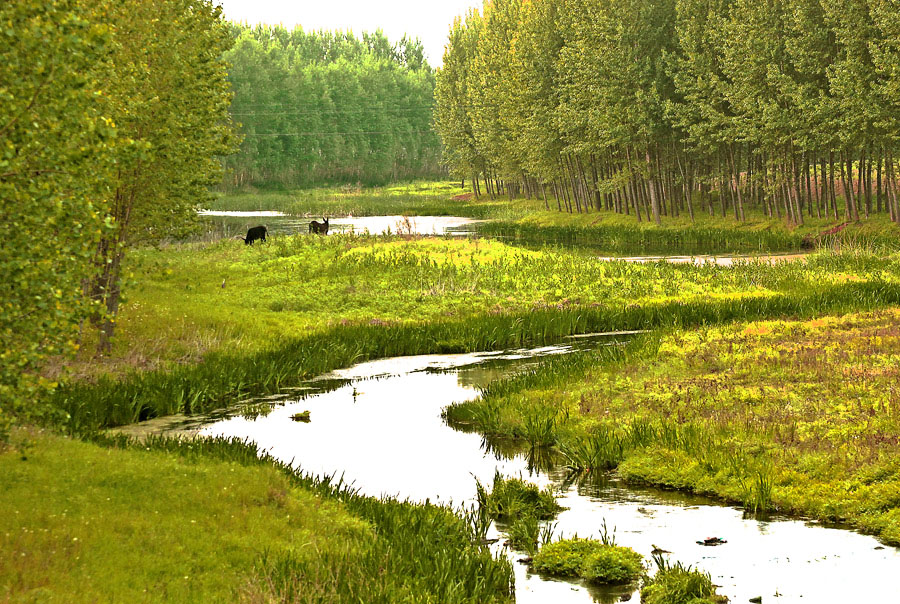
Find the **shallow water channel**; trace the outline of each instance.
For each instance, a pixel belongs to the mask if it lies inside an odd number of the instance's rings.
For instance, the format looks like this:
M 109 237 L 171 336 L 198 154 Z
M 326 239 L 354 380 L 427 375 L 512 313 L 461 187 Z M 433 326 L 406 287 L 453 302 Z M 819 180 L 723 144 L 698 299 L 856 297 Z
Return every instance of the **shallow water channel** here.
M 364 493 L 469 506 L 475 497 L 475 478 L 490 484 L 495 471 L 559 488 L 559 502 L 567 508 L 556 519 L 555 536 L 598 536 L 603 522 L 614 531 L 618 544 L 633 548 L 648 558 L 655 545 L 671 552 L 670 558 L 709 571 L 720 592 L 736 603 L 762 596 L 763 602 L 856 603 L 886 603 L 900 600 L 900 549 L 880 546 L 876 539 L 847 530 L 825 527 L 795 519 L 756 520 L 744 517 L 742 511 L 706 498 L 628 485 L 611 478 L 579 484 L 560 466 L 535 469 L 534 460 L 514 446 L 486 443 L 480 435 L 451 429 L 441 418 L 441 411 L 447 404 L 476 398 L 478 386 L 538 362 L 542 356 L 568 353 L 576 347 L 613 344 L 620 336 L 572 339 L 569 345 L 506 352 L 406 357 L 370 361 L 320 377 L 280 399 L 254 403 L 238 414 L 199 428 L 202 435 L 250 438 L 271 455 L 314 475 L 341 475 Z M 516 562 L 516 602 L 545 603 L 639 601 L 637 586 L 596 589 L 578 583 L 546 579 L 530 574 L 526 565 Z M 723 537 L 728 543 L 715 547 L 700 546 L 695 541 L 711 536 Z M 291 421 L 291 415 L 309 410 L 310 423 Z M 522 553 L 507 552 L 516 561 Z

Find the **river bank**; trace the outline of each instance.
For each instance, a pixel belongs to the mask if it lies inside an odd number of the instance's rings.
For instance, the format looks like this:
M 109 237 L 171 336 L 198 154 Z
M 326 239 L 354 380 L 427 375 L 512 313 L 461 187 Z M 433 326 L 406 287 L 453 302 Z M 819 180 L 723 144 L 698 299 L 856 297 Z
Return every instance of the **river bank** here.
M 636 343 L 631 350 L 614 359 L 588 356 L 550 361 L 523 377 L 488 385 L 481 399 L 449 408 L 447 415 L 452 422 L 468 424 L 485 433 L 523 439 L 535 445 L 558 448 L 574 471 L 587 473 L 613 469 L 625 479 L 711 495 L 741 504 L 752 513 L 787 512 L 830 522 L 844 522 L 880 537 L 885 543 L 900 544 L 900 515 L 896 504 L 900 487 L 895 446 L 900 434 L 900 405 L 894 387 L 900 338 L 897 330 L 898 310 L 888 309 L 873 312 L 818 316 L 812 320 L 745 321 L 691 330 L 677 330 Z M 534 424 L 547 427 L 537 433 Z

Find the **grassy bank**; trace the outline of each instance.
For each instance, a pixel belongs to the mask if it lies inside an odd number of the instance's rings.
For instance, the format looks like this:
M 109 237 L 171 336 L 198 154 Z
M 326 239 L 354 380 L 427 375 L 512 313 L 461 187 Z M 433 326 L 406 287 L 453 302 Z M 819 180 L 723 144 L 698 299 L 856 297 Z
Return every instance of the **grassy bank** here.
M 552 250 L 526 251 L 494 242 L 440 239 L 393 240 L 348 236 L 321 238 L 298 236 L 251 248 L 229 241 L 206 246 L 183 246 L 136 255 L 137 269 L 147 276 L 120 314 L 119 341 L 131 343 L 131 349 L 121 346 L 95 384 L 69 378 L 57 394 L 57 403 L 69 414 L 68 426 L 83 431 L 178 412 L 200 412 L 223 406 L 239 397 L 271 393 L 334 368 L 381 356 L 484 350 L 545 343 L 573 333 L 705 324 L 756 317 L 813 316 L 818 313 L 900 304 L 900 263 L 868 255 L 818 255 L 803 263 L 768 264 L 748 263 L 731 268 L 653 263 L 599 262 L 591 257 Z M 73 368 L 76 377 L 99 367 L 92 358 Z
M 840 217 L 807 218 L 804 225 L 794 227 L 783 220 L 770 218 L 759 212 L 749 212 L 744 223 L 731 217 L 698 212 L 692 220 L 688 214 L 664 217 L 661 226 L 609 211 L 570 213 L 545 208 L 543 201 L 535 199 L 482 198 L 477 200 L 456 182 L 426 182 L 422 181 L 375 188 L 362 188 L 351 186 L 282 191 L 260 191 L 217 195 L 209 210 L 272 210 L 300 216 L 451 215 L 492 219 L 491 223 L 477 226 L 481 234 L 536 246 L 547 244 L 590 248 L 609 254 L 641 255 L 654 254 L 772 253 L 794 251 L 822 246 L 833 248 L 871 248 L 891 251 L 900 249 L 900 229 L 881 214 L 853 224 Z
M 556 446 L 573 469 L 584 472 L 614 469 L 629 479 L 716 495 L 742 504 L 754 513 L 777 511 L 808 515 L 827 521 L 846 521 L 893 544 L 900 543 L 900 469 L 895 452 L 900 436 L 900 404 L 895 387 L 900 363 L 900 310 L 889 309 L 866 313 L 853 313 L 798 320 L 740 322 L 688 331 L 681 329 L 635 341 L 628 349 L 552 360 L 530 374 L 491 385 L 480 400 L 448 409 L 450 419 L 476 426 L 484 432 L 516 436 L 540 444 Z
M 14 448 L 0 453 L 0 482 L 3 486 L 0 524 L 0 599 L 6 602 L 350 602 L 445 602 L 472 603 L 509 601 L 511 569 L 507 560 L 495 560 L 475 539 L 467 521 L 444 508 L 363 497 L 337 485 L 304 477 L 268 458 L 259 459 L 255 446 L 232 441 L 194 441 L 152 440 L 139 444 L 122 441 L 96 444 L 21 429 L 14 434 Z
M 327 237 L 289 236 L 249 248 L 236 240 L 138 250 L 129 256 L 127 272 L 135 280 L 116 320 L 118 338 L 112 356 L 99 360 L 92 357 L 92 342 L 85 342 L 83 357 L 72 366 L 76 376 L 196 362 L 212 351 L 253 351 L 275 347 L 282 341 L 348 324 L 395 324 L 531 312 L 544 309 L 616 308 L 768 296 L 789 292 L 803 293 L 851 282 L 895 282 L 900 274 L 900 261 L 863 254 L 821 254 L 804 263 L 769 265 L 751 262 L 732 268 L 709 266 L 678 266 L 662 263 L 599 262 L 591 256 L 550 249 L 531 251 L 491 241 L 479 240 L 377 238 L 345 235 Z

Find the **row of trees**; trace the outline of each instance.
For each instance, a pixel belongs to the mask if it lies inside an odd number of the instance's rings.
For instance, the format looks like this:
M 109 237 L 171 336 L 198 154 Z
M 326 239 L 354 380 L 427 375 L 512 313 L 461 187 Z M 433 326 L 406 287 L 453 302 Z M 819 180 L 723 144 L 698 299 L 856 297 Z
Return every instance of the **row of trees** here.
M 360 182 L 373 184 L 400 179 L 433 177 L 442 174 L 440 143 L 432 127 L 434 73 L 425 60 L 422 43 L 405 37 L 393 45 L 380 31 L 357 38 L 351 33 L 313 32 L 260 25 L 252 27 L 232 25 L 235 46 L 224 56 L 232 65 L 229 76 L 234 90 L 232 113 L 244 136 L 239 152 L 226 160 L 228 187 L 267 184 L 306 186 L 329 182 Z
M 43 359 L 78 348 L 83 329 L 92 325 L 99 329 L 100 350 L 108 349 L 121 296 L 121 262 L 128 247 L 176 234 L 195 220 L 195 208 L 222 174 L 218 157 L 231 151 L 236 141 L 232 133 L 226 65 L 221 58 L 233 39 L 210 0 L 18 0 L 0 3 L 0 173 L 0 196 L 3 219 L 0 223 L 0 371 L 0 437 L 11 413 L 22 409 L 46 384 L 37 375 Z
M 900 222 L 897 189 L 900 124 L 900 6 L 893 0 L 492 0 L 453 24 L 442 69 L 437 75 L 435 123 L 446 149 L 446 160 L 454 174 L 473 178 L 476 194 L 522 193 L 554 199 L 559 210 L 578 211 L 602 208 L 660 222 L 660 216 L 701 211 L 731 213 L 741 221 L 750 207 L 801 224 L 806 216 L 832 215 L 854 220 L 883 211 Z

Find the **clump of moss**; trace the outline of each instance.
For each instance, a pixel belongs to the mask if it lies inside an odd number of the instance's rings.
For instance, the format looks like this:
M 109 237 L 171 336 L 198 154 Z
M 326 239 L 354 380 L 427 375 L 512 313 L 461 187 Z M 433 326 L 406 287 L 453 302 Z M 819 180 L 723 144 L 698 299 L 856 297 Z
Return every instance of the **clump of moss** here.
M 671 564 L 659 555 L 655 555 L 654 560 L 658 568 L 656 575 L 647 581 L 641 591 L 641 604 L 722 604 L 728 601 L 727 597 L 717 594 L 713 585 L 709 574 L 691 568 L 680 563 Z
M 611 584 L 616 583 L 625 583 L 636 580 L 643 574 L 642 556 L 630 548 L 617 546 L 610 542 L 605 543 L 600 540 L 576 538 L 566 539 L 545 545 L 533 559 L 533 569 L 540 573 L 565 577 L 578 577 L 593 583 Z

